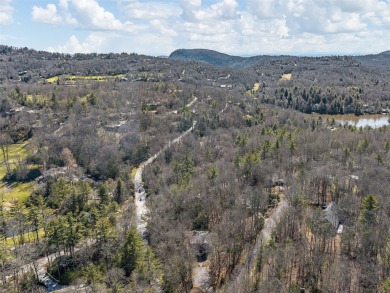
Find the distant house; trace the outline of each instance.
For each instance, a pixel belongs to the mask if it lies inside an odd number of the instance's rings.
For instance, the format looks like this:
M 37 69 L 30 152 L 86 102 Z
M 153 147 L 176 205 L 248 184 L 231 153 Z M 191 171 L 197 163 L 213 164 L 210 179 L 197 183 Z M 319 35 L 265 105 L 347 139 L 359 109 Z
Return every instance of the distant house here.
M 341 224 L 340 223 L 337 230 L 337 234 L 341 234 L 343 231 L 343 225 Z
M 354 113 L 355 110 L 355 106 L 351 104 L 352 105 L 345 106 L 344 109 L 344 113 L 347 114 Z
M 324 212 L 324 216 L 327 221 L 336 229 L 338 229 L 340 221 L 339 222 L 338 212 L 338 208 L 336 204 L 337 203 L 332 202 L 328 205 L 327 205 L 323 212 Z
M 186 234 L 186 238 L 187 242 L 189 245 L 193 250 L 198 262 L 203 262 L 207 260 L 207 257 L 209 252 L 211 248 L 210 242 L 210 235 L 208 231 L 187 231 Z
M 22 107 L 18 107 L 10 109 L 7 113 L 6 111 L 6 115 L 12 116 L 23 111 L 24 110 L 24 106 L 20 106 Z
M 363 113 L 370 114 L 374 114 L 375 112 L 375 107 L 373 106 L 367 105 L 363 105 Z

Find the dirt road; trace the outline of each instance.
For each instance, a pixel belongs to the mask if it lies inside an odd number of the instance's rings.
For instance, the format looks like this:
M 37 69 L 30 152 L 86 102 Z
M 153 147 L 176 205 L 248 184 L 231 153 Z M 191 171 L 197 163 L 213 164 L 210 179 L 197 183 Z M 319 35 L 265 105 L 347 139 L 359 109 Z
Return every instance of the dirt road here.
M 244 264 L 237 266 L 230 282 L 226 286 L 228 292 L 235 293 L 240 292 L 239 289 L 244 287 L 243 285 L 247 284 L 247 279 L 254 267 L 255 266 L 256 258 L 259 248 L 270 240 L 271 234 L 273 230 L 276 226 L 280 220 L 283 213 L 287 210 L 288 204 L 286 200 L 283 196 L 278 205 L 271 214 L 269 218 L 265 220 L 264 226 L 262 230 L 258 236 L 255 244 L 250 252 L 249 252 Z

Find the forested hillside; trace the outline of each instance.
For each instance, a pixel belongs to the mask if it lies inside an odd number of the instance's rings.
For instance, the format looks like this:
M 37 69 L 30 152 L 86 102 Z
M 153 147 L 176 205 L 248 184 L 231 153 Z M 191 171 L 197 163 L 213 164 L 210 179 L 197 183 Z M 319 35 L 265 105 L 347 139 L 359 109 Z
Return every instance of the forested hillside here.
M 305 292 L 390 292 L 390 200 L 389 196 L 390 156 L 389 125 L 377 128 L 359 127 L 339 123 L 337 113 L 368 117 L 372 114 L 389 113 L 390 107 L 389 54 L 356 57 L 340 56 L 321 57 L 259 56 L 253 64 L 230 67 L 216 66 L 203 62 L 150 57 L 134 54 L 56 54 L 0 45 L 0 197 L 0 292 L 46 292 L 47 288 L 82 289 L 94 292 L 298 292 L 304 288 Z M 222 60 L 231 60 L 227 54 Z

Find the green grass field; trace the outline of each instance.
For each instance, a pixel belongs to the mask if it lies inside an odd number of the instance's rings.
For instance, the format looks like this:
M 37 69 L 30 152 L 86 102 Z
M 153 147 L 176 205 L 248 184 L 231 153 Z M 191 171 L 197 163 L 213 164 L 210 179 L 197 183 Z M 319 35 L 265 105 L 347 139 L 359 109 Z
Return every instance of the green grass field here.
M 114 79 L 120 78 L 124 78 L 127 76 L 124 74 L 117 74 L 115 75 L 92 75 L 88 76 L 80 75 L 68 75 L 54 76 L 46 79 L 46 82 L 51 83 L 56 83 L 59 79 L 60 81 L 62 80 L 68 83 L 72 83 L 78 81 L 97 81 L 102 82 Z M 131 78 L 131 79 L 144 78 L 161 78 L 165 75 L 163 73 L 147 72 L 141 72 L 143 73 L 130 74 Z
M 248 94 L 250 95 L 254 95 L 260 88 L 260 83 L 256 83 L 254 84 L 252 89 L 247 91 Z
M 9 206 L 11 205 L 13 200 L 17 199 L 23 201 L 25 201 L 31 193 L 36 187 L 36 186 L 35 182 L 19 183 L 20 182 L 9 184 L 11 185 L 7 185 L 3 182 L 1 182 L 0 185 L 0 200 L 2 200 L 5 206 Z
M 11 166 L 11 168 L 13 168 L 17 162 L 25 159 L 28 155 L 28 149 L 27 144 L 25 141 L 24 143 L 18 144 L 13 144 L 8 146 L 8 154 L 9 162 Z M 3 179 L 6 174 L 6 166 L 4 162 L 4 159 L 3 154 L 0 150 L 0 180 Z
M 27 243 L 32 243 L 36 241 L 36 233 L 35 231 L 33 232 L 28 232 L 23 234 L 24 242 Z M 14 238 L 12 237 L 7 237 L 4 243 L 10 247 L 12 247 L 15 245 L 19 245 L 20 240 L 20 236 L 15 236 Z M 44 231 L 42 228 L 38 230 L 38 236 L 40 239 L 44 237 Z
M 77 75 L 54 76 L 45 80 L 49 83 L 56 83 L 61 77 L 66 81 L 106 81 L 111 79 L 120 78 L 124 78 L 126 74 L 118 74 L 116 75 L 93 75 L 89 76 Z
M 8 152 L 9 160 L 12 161 L 17 161 L 18 157 L 19 158 L 23 159 L 27 157 L 29 151 L 28 148 L 28 143 L 26 142 L 23 143 L 13 144 L 9 146 L 8 147 Z M 2 158 L 0 161 L 1 162 L 2 162 Z
M 27 105 L 39 105 L 43 106 L 47 104 L 49 101 L 49 99 L 45 96 L 37 94 L 35 95 L 27 95 L 26 97 L 26 101 Z
M 9 207 L 14 199 L 16 199 L 24 201 L 36 187 L 35 182 L 29 182 L 25 183 L 15 182 L 11 184 L 7 184 L 4 181 L 0 181 L 0 200 L 2 200 L 4 205 Z M 28 142 L 23 142 L 25 143 L 9 145 L 8 149 L 9 161 L 11 169 L 15 167 L 18 162 L 24 160 L 29 155 Z M 7 172 L 2 153 L 0 155 L 0 180 L 1 180 L 5 177 Z
M 2 180 L 6 175 L 7 171 L 2 152 L 0 152 L 0 200 L 5 208 L 9 209 L 12 205 L 13 201 L 16 199 L 20 201 L 25 201 L 36 187 L 37 186 L 34 181 L 28 182 L 18 182 L 8 183 Z M 28 142 L 17 144 L 13 144 L 8 147 L 8 153 L 9 161 L 11 169 L 15 167 L 17 163 L 26 159 L 30 152 L 28 146 Z M 25 242 L 34 242 L 36 237 L 36 232 L 31 232 L 24 235 Z M 15 239 L 8 237 L 5 242 L 9 247 L 14 246 L 14 239 L 18 245 L 19 241 L 19 237 L 15 237 Z M 39 230 L 39 237 L 43 236 L 44 232 Z
M 55 83 L 59 80 L 59 76 L 55 76 L 47 79 L 45 80 L 49 83 Z
M 131 174 L 131 178 L 133 178 L 134 180 L 137 170 L 138 172 L 138 167 L 134 167 L 132 170 Z

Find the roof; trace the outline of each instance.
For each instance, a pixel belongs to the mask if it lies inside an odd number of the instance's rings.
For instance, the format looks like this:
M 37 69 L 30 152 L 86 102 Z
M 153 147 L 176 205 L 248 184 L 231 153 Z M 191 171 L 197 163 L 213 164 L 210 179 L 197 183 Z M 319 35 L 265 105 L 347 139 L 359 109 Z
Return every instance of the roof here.
M 336 204 L 337 203 L 331 202 L 326 208 L 324 211 L 325 216 L 326 220 L 331 223 L 334 228 L 338 228 L 339 223 L 338 212 L 338 208 Z

